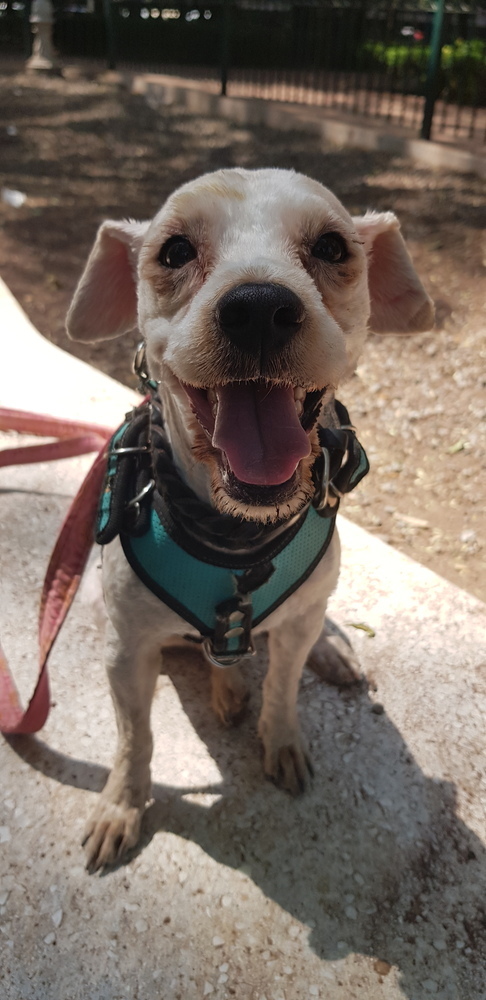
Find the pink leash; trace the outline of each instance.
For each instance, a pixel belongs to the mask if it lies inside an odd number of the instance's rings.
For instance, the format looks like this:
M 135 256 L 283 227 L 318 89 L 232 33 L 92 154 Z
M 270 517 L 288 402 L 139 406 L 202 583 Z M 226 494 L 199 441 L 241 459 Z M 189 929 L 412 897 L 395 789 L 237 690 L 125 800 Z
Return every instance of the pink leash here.
M 47 666 L 48 657 L 77 591 L 93 542 L 93 531 L 98 503 L 106 468 L 106 445 L 113 432 L 109 428 L 14 410 L 0 409 L 0 430 L 10 430 L 42 436 L 55 436 L 58 440 L 48 444 L 5 449 L 0 452 L 0 466 L 52 460 L 98 451 L 96 458 L 72 503 L 62 526 L 51 556 L 44 581 L 39 613 L 39 671 L 35 689 L 26 711 L 22 708 L 17 689 L 0 645 L 0 732 L 7 734 L 27 734 L 39 731 L 46 721 L 50 706 L 49 684 Z

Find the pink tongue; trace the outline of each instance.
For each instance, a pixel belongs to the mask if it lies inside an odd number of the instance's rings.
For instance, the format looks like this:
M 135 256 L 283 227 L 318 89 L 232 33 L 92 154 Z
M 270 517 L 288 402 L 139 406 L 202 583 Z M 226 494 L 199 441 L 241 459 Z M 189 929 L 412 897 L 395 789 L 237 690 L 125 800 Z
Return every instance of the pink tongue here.
M 261 383 L 237 382 L 217 388 L 218 408 L 212 444 L 225 453 L 232 471 L 238 479 L 245 483 L 269 486 L 284 483 L 292 476 L 299 461 L 310 453 L 309 438 L 300 423 L 296 412 L 292 387 L 270 386 Z

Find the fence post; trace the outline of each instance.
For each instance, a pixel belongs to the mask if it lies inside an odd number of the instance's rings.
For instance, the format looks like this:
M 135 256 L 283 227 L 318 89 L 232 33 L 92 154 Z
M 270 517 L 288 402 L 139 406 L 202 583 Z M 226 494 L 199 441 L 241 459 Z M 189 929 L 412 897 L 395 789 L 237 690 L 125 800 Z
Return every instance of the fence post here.
M 115 36 L 113 20 L 112 4 L 112 0 L 102 0 L 102 4 L 103 18 L 105 27 L 106 45 L 107 68 L 113 71 L 116 67 L 116 53 Z
M 225 97 L 227 90 L 228 74 L 229 70 L 230 54 L 231 24 L 231 8 L 232 0 L 223 0 L 223 16 L 221 46 L 221 95 Z
M 428 63 L 425 90 L 425 98 L 423 118 L 421 132 L 421 138 L 428 140 L 430 139 L 435 103 L 437 95 L 437 80 L 441 57 L 441 43 L 445 0 L 438 0 L 433 22 L 429 59 Z

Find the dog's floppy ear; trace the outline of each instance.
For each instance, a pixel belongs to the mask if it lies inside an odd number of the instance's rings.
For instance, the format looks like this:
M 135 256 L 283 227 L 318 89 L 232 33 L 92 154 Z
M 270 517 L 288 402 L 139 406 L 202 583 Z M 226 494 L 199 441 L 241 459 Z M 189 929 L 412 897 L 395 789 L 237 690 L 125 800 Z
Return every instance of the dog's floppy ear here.
M 84 271 L 75 292 L 67 317 L 66 326 L 70 339 L 86 342 L 115 338 L 137 326 L 137 293 L 136 276 L 138 256 L 149 222 L 126 221 L 105 221 L 101 226 Z
M 400 231 L 399 221 L 392 212 L 381 213 L 367 212 L 365 216 L 353 218 L 359 235 L 363 241 L 368 259 L 368 276 L 371 305 L 370 327 L 376 333 L 413 333 L 429 330 L 434 324 L 434 306 L 418 278 Z

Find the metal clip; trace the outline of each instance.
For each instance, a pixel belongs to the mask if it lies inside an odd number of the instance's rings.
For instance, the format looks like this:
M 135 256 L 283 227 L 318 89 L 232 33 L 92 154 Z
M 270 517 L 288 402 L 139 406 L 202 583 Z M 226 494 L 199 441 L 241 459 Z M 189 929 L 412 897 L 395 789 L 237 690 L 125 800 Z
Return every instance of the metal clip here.
M 152 393 L 156 391 L 160 382 L 150 378 L 146 361 L 146 353 L 145 342 L 141 341 L 138 345 L 135 354 L 132 367 L 134 372 L 140 379 L 140 390 L 143 392 L 148 392 Z
M 322 510 L 328 505 L 329 501 L 330 469 L 330 455 L 328 450 L 326 447 L 322 447 L 322 451 L 324 462 L 324 468 L 321 480 L 321 494 L 319 502 L 316 507 L 317 512 L 318 511 Z
M 135 374 L 143 381 L 148 380 L 149 376 L 146 370 L 145 342 L 141 341 L 137 346 L 132 366 Z
M 134 508 L 137 517 L 140 511 L 140 501 L 146 496 L 154 489 L 155 485 L 155 480 L 151 479 L 141 491 L 126 504 L 126 509 Z

